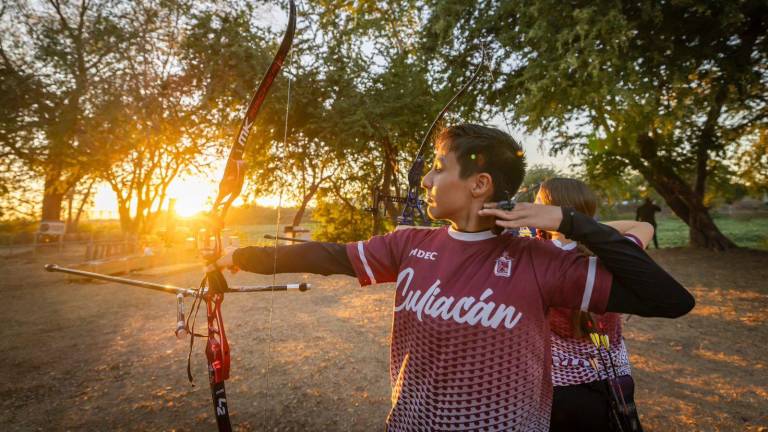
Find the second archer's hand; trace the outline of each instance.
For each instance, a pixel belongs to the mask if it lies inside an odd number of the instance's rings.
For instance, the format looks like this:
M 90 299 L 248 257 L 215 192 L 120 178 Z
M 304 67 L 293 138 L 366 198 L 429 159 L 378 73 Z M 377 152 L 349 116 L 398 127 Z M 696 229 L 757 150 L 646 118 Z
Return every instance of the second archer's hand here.
M 221 269 L 228 268 L 232 274 L 236 273 L 241 269 L 234 264 L 233 257 L 234 251 L 238 249 L 234 247 L 229 248 L 225 249 L 224 254 L 216 260 L 216 266 Z
M 479 210 L 478 214 L 485 217 L 490 216 L 496 218 L 496 225 L 506 228 L 533 227 L 547 231 L 555 231 L 559 228 L 563 218 L 561 207 L 538 204 L 524 203 L 517 203 L 513 209 L 509 211 L 496 208 L 496 203 L 485 203 L 483 209 Z

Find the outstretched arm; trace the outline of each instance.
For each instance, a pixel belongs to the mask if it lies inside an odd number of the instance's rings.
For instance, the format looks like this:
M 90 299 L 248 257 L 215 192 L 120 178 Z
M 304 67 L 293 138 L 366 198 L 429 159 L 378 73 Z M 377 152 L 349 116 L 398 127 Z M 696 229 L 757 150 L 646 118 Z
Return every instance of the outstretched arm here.
M 235 271 L 240 269 L 258 274 L 287 273 L 309 273 L 325 275 L 340 274 L 355 276 L 355 272 L 346 252 L 346 246 L 343 244 L 316 242 L 298 244 L 275 247 L 246 247 L 232 250 L 217 260 L 217 266 Z M 277 252 L 277 266 L 275 269 L 275 252 Z
M 512 228 L 524 226 L 531 226 L 550 231 L 559 231 L 571 239 L 581 242 L 600 258 L 601 263 L 614 275 L 607 307 L 608 311 L 634 314 L 644 316 L 668 317 L 672 318 L 684 315 L 694 307 L 695 301 L 689 292 L 657 264 L 639 247 L 616 230 L 570 208 L 523 203 L 519 203 L 512 211 L 489 208 L 480 211 L 480 216 L 495 216 L 497 225 Z

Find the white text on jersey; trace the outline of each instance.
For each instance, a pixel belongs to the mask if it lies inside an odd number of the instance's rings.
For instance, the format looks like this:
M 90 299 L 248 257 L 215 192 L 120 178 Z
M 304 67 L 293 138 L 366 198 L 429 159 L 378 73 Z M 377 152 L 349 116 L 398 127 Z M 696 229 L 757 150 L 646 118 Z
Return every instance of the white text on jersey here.
M 416 256 L 417 258 L 421 258 L 435 261 L 438 254 L 437 252 L 427 251 L 422 250 L 417 248 L 415 248 L 410 251 L 409 256 Z
M 409 290 L 414 274 L 414 269 L 409 267 L 400 272 L 397 279 L 397 290 L 401 289 L 405 300 L 394 308 L 395 312 L 403 310 L 414 312 L 421 322 L 424 314 L 436 318 L 440 317 L 445 320 L 452 320 L 461 324 L 480 325 L 496 329 L 503 322 L 506 329 L 511 329 L 518 323 L 522 316 L 521 312 L 516 312 L 515 307 L 506 305 L 502 303 L 498 304 L 492 301 L 485 302 L 493 293 L 493 289 L 487 288 L 480 297 L 480 302 L 470 296 L 462 297 L 457 300 L 453 297 L 437 296 L 441 292 L 439 279 L 424 293 L 419 290 Z

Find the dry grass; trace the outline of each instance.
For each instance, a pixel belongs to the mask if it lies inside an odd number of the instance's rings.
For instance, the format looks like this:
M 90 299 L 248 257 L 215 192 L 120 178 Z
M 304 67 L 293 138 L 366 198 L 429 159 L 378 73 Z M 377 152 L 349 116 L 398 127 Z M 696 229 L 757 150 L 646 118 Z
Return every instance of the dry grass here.
M 5 430 L 215 430 L 206 378 L 202 339 L 196 343 L 192 359 L 197 385 L 189 386 L 185 374 L 187 344 L 174 339 L 175 299 L 169 295 L 111 284 L 64 284 L 62 276 L 41 271 L 44 258 L 0 261 L 5 276 L 0 288 L 6 313 L 0 347 L 5 365 L 0 371 L 0 391 L 3 395 L 0 426 Z M 309 280 L 315 287 L 308 293 L 229 295 L 224 302 L 224 317 L 232 347 L 232 376 L 227 387 L 233 422 L 238 430 L 380 430 L 389 407 L 388 354 L 392 286 L 359 288 L 353 278 L 294 275 L 280 275 L 278 281 Z M 699 303 L 693 313 L 679 320 L 631 318 L 626 335 L 637 381 L 639 409 L 647 431 L 768 431 L 768 325 L 768 253 L 739 251 L 722 254 L 681 249 L 654 251 L 652 255 L 694 292 Z M 152 279 L 184 286 L 196 286 L 199 274 L 193 272 Z M 240 274 L 236 283 L 270 283 L 271 277 Z

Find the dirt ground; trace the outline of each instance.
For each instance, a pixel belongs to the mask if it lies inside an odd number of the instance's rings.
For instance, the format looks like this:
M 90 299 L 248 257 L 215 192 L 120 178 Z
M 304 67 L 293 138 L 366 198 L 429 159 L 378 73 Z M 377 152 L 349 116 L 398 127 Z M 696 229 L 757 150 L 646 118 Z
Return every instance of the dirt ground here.
M 107 283 L 67 283 L 63 275 L 43 272 L 42 264 L 50 261 L 73 262 L 78 254 L 0 259 L 0 295 L 6 312 L 0 344 L 3 366 L 0 370 L 0 430 L 215 431 L 203 352 L 204 340 L 199 339 L 191 358 L 197 385 L 191 387 L 186 378 L 187 343 L 174 338 L 175 298 L 159 292 Z M 232 351 L 232 376 L 226 385 L 235 430 L 315 431 L 381 431 L 389 408 L 388 355 L 392 285 L 360 288 L 352 278 L 340 276 L 279 275 L 277 281 L 310 281 L 315 287 L 307 293 L 230 294 L 224 301 L 223 312 Z M 768 253 L 742 250 L 725 253 L 667 249 L 650 253 L 697 296 L 697 307 L 686 317 L 676 320 L 631 318 L 626 325 L 626 336 L 637 383 L 637 403 L 647 431 L 768 431 Z M 199 272 L 142 277 L 149 280 L 191 287 L 198 284 Z M 267 284 L 273 277 L 240 274 L 233 278 L 235 284 Z

